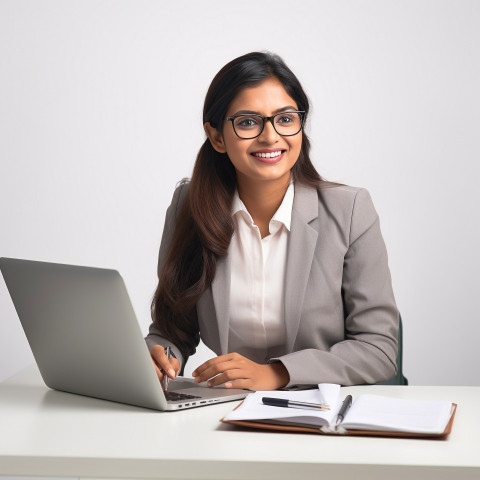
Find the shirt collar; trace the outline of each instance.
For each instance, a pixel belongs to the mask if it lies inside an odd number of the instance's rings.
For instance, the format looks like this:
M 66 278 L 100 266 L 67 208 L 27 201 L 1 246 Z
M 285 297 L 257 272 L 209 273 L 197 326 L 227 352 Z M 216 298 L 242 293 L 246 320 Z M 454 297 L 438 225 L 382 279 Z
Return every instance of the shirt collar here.
M 294 196 L 294 185 L 291 181 L 283 198 L 282 202 L 270 221 L 271 224 L 274 221 L 282 223 L 290 232 L 292 211 Z M 248 218 L 250 223 L 253 224 L 253 219 L 240 198 L 236 189 L 232 202 L 232 206 L 231 213 L 233 217 L 238 211 L 243 213 L 244 218 Z
M 294 185 L 292 181 L 288 187 L 281 204 L 271 219 L 283 223 L 290 232 L 292 211 L 293 206 L 294 194 Z

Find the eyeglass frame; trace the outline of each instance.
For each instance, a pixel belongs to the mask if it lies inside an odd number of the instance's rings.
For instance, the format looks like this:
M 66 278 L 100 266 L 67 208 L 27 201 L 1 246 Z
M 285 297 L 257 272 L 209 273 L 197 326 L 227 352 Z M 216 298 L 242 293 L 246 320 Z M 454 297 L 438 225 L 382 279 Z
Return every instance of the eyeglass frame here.
M 290 110 L 286 111 L 280 112 L 271 116 L 264 116 L 255 112 L 250 114 L 246 113 L 238 114 L 225 118 L 225 121 L 231 121 L 234 132 L 238 138 L 243 139 L 252 139 L 256 138 L 262 134 L 264 130 L 266 121 L 270 121 L 275 131 L 278 135 L 287 137 L 296 135 L 303 129 L 306 111 L 301 111 Z M 243 116 L 253 116 L 262 118 L 263 123 L 261 131 L 257 135 L 253 137 L 241 137 L 237 132 L 235 128 L 234 121 L 237 118 Z M 292 134 L 283 134 L 277 131 L 273 119 L 278 116 L 286 114 L 287 113 L 295 113 L 299 114 L 300 118 L 300 129 L 296 133 Z

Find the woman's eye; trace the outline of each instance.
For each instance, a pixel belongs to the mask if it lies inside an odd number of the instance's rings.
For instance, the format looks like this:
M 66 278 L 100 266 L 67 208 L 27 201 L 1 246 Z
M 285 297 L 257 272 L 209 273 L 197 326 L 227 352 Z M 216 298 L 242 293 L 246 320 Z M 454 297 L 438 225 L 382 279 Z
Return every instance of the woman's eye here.
M 293 121 L 293 119 L 291 115 L 279 115 L 281 116 L 277 117 L 277 123 L 289 123 Z
M 258 120 L 254 118 L 250 117 L 246 117 L 248 118 L 238 118 L 237 121 L 237 126 L 246 128 L 256 126 L 258 125 Z

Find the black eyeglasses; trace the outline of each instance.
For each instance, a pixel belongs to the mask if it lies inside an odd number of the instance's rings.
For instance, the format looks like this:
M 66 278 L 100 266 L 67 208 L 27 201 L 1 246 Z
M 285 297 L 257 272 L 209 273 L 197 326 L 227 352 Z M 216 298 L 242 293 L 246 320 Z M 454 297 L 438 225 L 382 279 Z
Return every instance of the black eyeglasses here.
M 263 132 L 266 120 L 270 121 L 275 131 L 282 136 L 292 136 L 299 133 L 303 126 L 305 111 L 286 111 L 267 117 L 257 114 L 242 114 L 234 115 L 225 119 L 227 121 L 231 121 L 235 134 L 242 139 L 252 139 L 257 137 Z

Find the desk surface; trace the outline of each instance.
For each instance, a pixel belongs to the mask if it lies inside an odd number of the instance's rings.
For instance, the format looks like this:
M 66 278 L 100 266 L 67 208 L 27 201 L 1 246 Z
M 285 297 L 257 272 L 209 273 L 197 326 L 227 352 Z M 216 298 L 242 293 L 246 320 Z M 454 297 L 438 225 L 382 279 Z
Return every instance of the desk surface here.
M 377 478 L 404 479 L 406 475 L 424 480 L 480 478 L 480 387 L 362 386 L 342 388 L 342 395 L 350 393 L 354 396 L 367 391 L 402 398 L 445 400 L 459 403 L 452 432 L 446 441 L 433 440 L 355 437 L 333 437 L 304 434 L 285 434 L 241 429 L 220 423 L 219 419 L 236 406 L 235 402 L 182 411 L 165 413 L 49 390 L 43 383 L 36 366 L 31 366 L 0 384 L 0 475 L 83 477 L 87 478 L 238 479 L 281 479 L 338 478 L 373 479 Z

